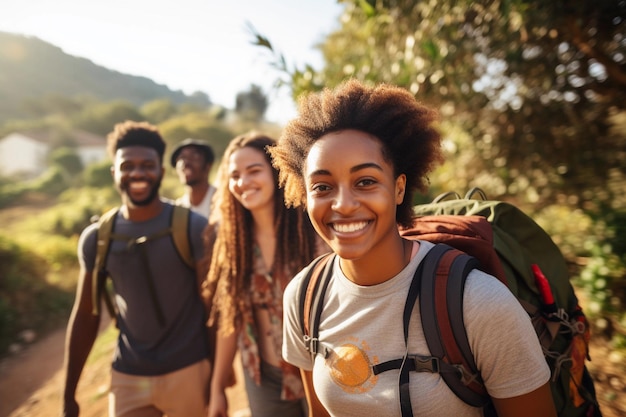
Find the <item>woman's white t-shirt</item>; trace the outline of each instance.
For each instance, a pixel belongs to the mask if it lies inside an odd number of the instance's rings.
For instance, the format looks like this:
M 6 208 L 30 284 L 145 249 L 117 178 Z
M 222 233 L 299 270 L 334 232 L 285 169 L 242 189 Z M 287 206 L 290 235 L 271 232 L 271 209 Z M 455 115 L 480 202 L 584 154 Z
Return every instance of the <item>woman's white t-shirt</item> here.
M 373 375 L 371 366 L 403 357 L 405 353 L 403 330 L 403 311 L 408 290 L 414 273 L 423 258 L 433 245 L 428 242 L 420 242 L 419 250 L 405 269 L 392 279 L 374 286 L 360 286 L 347 279 L 342 272 L 336 256 L 332 276 L 324 299 L 318 338 L 331 353 L 327 358 L 317 354 L 313 367 L 310 354 L 305 348 L 298 318 L 299 301 L 297 295 L 298 281 L 304 277 L 302 273 L 295 277 L 286 288 L 284 296 L 284 331 L 283 356 L 286 361 L 304 370 L 313 370 L 313 381 L 316 394 L 332 416 L 401 416 L 398 384 L 399 370 L 392 370 Z M 485 385 L 492 397 L 507 398 L 526 394 L 548 382 L 550 372 L 528 315 L 505 285 L 490 275 L 474 270 L 469 275 L 465 284 L 463 315 L 470 345 Z M 414 416 L 482 416 L 482 409 L 468 406 L 450 390 L 439 374 L 410 372 L 410 395 Z M 413 310 L 409 330 L 409 354 L 430 355 L 423 333 L 418 300 Z

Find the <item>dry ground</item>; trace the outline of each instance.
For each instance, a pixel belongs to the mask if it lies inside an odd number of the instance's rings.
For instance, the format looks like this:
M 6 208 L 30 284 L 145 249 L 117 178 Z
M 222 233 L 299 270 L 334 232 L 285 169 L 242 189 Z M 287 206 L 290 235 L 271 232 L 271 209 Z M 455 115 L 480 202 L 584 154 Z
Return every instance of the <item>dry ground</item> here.
M 55 331 L 16 354 L 0 361 L 0 417 L 51 417 L 60 415 L 64 374 L 62 369 L 65 329 L 63 328 Z M 107 417 L 107 392 L 109 380 L 110 359 L 113 346 L 113 342 L 107 342 L 100 357 L 94 360 L 90 359 L 81 377 L 77 392 L 77 397 L 81 410 L 81 417 Z M 227 390 L 231 416 L 239 415 L 244 416 L 248 405 L 243 386 L 243 379 L 240 366 L 236 366 L 238 384 Z M 103 324 L 103 332 L 108 324 Z

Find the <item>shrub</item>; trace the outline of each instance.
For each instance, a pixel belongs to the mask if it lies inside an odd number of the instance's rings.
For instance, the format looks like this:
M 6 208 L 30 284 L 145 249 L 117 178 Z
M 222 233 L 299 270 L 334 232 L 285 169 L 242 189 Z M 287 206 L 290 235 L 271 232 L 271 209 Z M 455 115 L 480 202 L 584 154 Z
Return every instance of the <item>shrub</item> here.
M 19 183 L 14 184 L 8 183 L 10 184 L 0 184 L 0 208 L 6 207 L 16 202 L 27 190 L 27 189 L 23 184 Z
M 52 166 L 40 177 L 32 182 L 28 188 L 29 190 L 41 192 L 50 195 L 57 195 L 67 189 L 70 184 L 70 177 L 60 166 Z
M 83 182 L 85 186 L 92 187 L 112 187 L 113 182 L 110 169 L 111 167 L 111 162 L 107 160 L 104 161 L 88 165 L 83 173 Z
M 74 298 L 72 292 L 50 284 L 46 279 L 47 264 L 42 258 L 5 236 L 0 235 L 0 290 L 0 356 L 6 353 L 8 347 L 22 330 L 31 329 L 41 332 L 57 326 L 61 321 L 66 319 Z

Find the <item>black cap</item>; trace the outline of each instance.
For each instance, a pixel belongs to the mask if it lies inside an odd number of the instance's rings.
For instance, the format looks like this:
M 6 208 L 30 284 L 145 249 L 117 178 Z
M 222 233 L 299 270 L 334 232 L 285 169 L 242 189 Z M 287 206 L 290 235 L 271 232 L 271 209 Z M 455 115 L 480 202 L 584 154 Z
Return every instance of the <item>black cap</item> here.
M 182 150 L 186 147 L 191 146 L 196 147 L 204 153 L 206 162 L 212 164 L 214 161 L 214 153 L 212 148 L 207 142 L 200 140 L 188 138 L 184 140 L 177 144 L 172 153 L 170 162 L 172 167 L 175 167 L 178 156 Z

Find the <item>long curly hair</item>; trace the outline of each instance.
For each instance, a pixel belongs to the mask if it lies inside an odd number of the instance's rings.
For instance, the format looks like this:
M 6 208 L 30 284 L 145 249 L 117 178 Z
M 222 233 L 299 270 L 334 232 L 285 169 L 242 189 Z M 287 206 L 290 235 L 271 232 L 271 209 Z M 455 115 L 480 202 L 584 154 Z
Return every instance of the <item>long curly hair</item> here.
M 209 242 L 208 250 L 212 248 L 207 278 L 203 284 L 203 297 L 210 306 L 209 324 L 217 323 L 220 333 L 227 335 L 233 332 L 241 323 L 242 312 L 250 306 L 249 302 L 251 279 L 253 271 L 254 223 L 250 212 L 237 201 L 228 188 L 229 175 L 228 168 L 230 156 L 235 152 L 246 147 L 254 148 L 264 154 L 268 163 L 272 169 L 276 188 L 274 194 L 275 229 L 277 239 L 272 274 L 283 281 L 283 287 L 293 276 L 286 276 L 285 271 L 295 274 L 305 266 L 314 258 L 316 249 L 316 234 L 304 209 L 298 208 L 290 208 L 285 205 L 283 190 L 278 187 L 278 172 L 272 165 L 268 150 L 276 145 L 276 141 L 268 136 L 257 132 L 250 132 L 233 138 L 225 150 L 218 172 L 218 189 L 214 198 L 210 224 L 205 233 L 205 242 Z
M 396 213 L 396 223 L 406 227 L 410 226 L 414 217 L 412 209 L 413 196 L 416 191 L 426 192 L 428 184 L 427 174 L 443 161 L 440 132 L 434 126 L 439 117 L 437 112 L 419 103 L 411 93 L 399 87 L 386 84 L 380 84 L 372 87 L 354 79 L 343 83 L 334 89 L 327 89 L 301 97 L 299 103 L 299 115 L 288 123 L 281 134 L 278 145 L 270 150 L 275 167 L 279 170 L 279 185 L 285 188 L 286 204 L 297 207 L 306 205 L 306 191 L 303 173 L 308 152 L 317 139 L 329 133 L 350 129 L 366 132 L 378 138 L 382 144 L 384 158 L 393 165 L 395 177 L 405 173 L 407 179 L 405 196 Z

